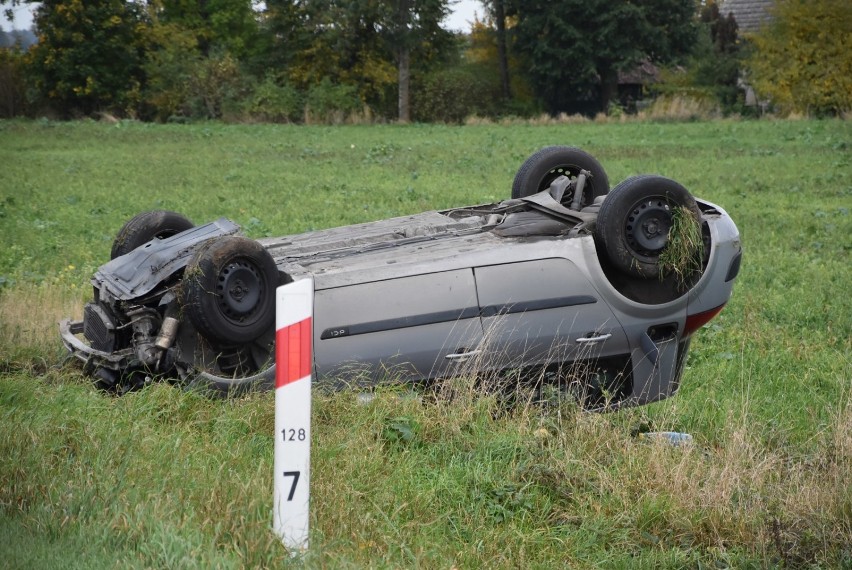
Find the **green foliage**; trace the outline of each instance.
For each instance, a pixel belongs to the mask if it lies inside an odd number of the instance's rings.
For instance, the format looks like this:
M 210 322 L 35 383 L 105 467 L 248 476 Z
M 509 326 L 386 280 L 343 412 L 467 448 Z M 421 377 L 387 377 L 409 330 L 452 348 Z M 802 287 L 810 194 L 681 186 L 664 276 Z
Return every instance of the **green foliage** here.
M 400 416 L 386 419 L 382 430 L 382 439 L 392 446 L 399 448 L 405 446 L 412 445 L 416 443 L 421 427 L 417 420 L 409 416 Z
M 289 83 L 276 77 L 275 74 L 268 74 L 261 82 L 254 87 L 252 92 L 245 101 L 244 112 L 253 120 L 276 123 L 298 122 L 302 118 L 303 110 L 303 99 L 300 93 Z
M 0 118 L 10 118 L 25 114 L 27 109 L 26 102 L 27 82 L 25 76 L 25 54 L 16 48 L 0 48 Z
M 156 0 L 149 3 L 157 18 L 164 24 L 173 24 L 182 30 L 193 34 L 201 51 L 205 55 L 218 51 L 227 52 L 237 59 L 242 59 L 252 54 L 258 40 L 259 31 L 251 0 L 211 0 L 200 2 L 193 0 Z
M 490 73 L 483 66 L 471 65 L 461 65 L 450 68 L 440 69 L 416 80 L 414 84 L 413 109 L 413 116 L 416 121 L 428 122 L 462 123 L 466 117 L 473 115 L 486 116 L 494 116 L 501 100 L 500 93 L 499 77 Z
M 188 99 L 187 104 L 189 111 L 188 115 L 194 118 L 211 119 L 222 118 L 229 114 L 239 113 L 239 103 L 243 98 L 244 83 L 237 60 L 227 52 L 216 51 L 208 57 L 199 59 L 191 70 L 188 83 Z
M 391 0 L 363 0 L 343 3 L 326 0 L 313 0 L 306 2 L 269 2 L 263 20 L 268 60 L 288 76 L 289 82 L 303 92 L 314 90 L 327 81 L 334 85 L 353 86 L 361 102 L 384 116 L 395 116 L 396 98 L 398 50 L 403 45 L 410 51 L 414 69 L 427 70 L 442 60 L 453 46 L 449 41 L 449 34 L 437 26 L 447 7 L 447 0 L 419 0 L 408 2 L 407 6 Z M 411 20 L 406 34 L 400 35 L 397 20 L 404 14 Z M 320 89 L 327 91 L 327 85 Z
M 693 75 L 695 85 L 713 94 L 722 106 L 729 111 L 738 110 L 740 95 L 738 84 L 740 73 L 742 56 L 738 40 L 737 31 L 738 27 L 733 15 L 729 13 L 726 17 L 720 14 L 717 3 L 713 2 L 703 8 L 700 19 L 702 27 L 693 57 L 689 64 L 690 71 Z
M 308 47 L 310 43 L 312 32 L 305 24 L 308 17 L 307 10 L 310 4 L 302 2 L 294 2 L 290 0 L 268 0 L 260 22 L 259 47 L 263 66 L 279 70 L 286 70 L 292 65 L 299 51 Z
M 330 79 L 326 77 L 307 91 L 305 109 L 305 122 L 310 123 L 314 122 L 325 123 L 341 123 L 350 114 L 360 110 L 362 104 L 353 85 L 333 84 Z
M 821 115 L 838 115 L 852 110 L 852 47 L 849 42 L 852 37 L 852 10 L 846 0 L 778 0 L 772 12 L 772 21 L 751 38 L 756 49 L 748 62 L 749 79 L 754 85 L 759 97 L 768 97 L 782 112 Z
M 717 104 L 725 113 L 744 112 L 742 92 L 738 86 L 743 56 L 737 33 L 738 25 L 730 12 L 727 17 L 721 15 L 717 2 L 710 2 L 703 7 L 700 13 L 698 33 L 690 56 L 684 66 L 664 70 L 661 74 L 662 82 L 654 86 L 654 93 L 668 99 L 675 97 L 687 97 L 706 104 Z
M 481 99 L 478 104 L 477 112 L 486 116 L 512 115 L 517 116 L 529 116 L 540 111 L 523 69 L 522 61 L 513 52 L 506 55 L 505 71 L 501 71 L 499 43 L 499 31 L 494 29 L 495 24 L 488 20 L 474 22 L 469 36 L 464 47 L 463 58 L 467 65 L 465 67 L 481 86 L 479 90 Z M 504 88 L 501 77 L 502 73 L 508 74 L 509 98 L 505 97 Z M 492 9 L 498 4 L 492 2 Z
M 61 0 L 42 3 L 36 11 L 35 20 L 39 33 L 39 42 L 30 49 L 28 70 L 35 87 L 46 102 L 62 115 L 90 115 L 98 111 L 124 113 L 136 103 L 142 80 L 141 29 L 143 25 L 143 13 L 139 4 L 115 0 L 82 1 L 78 0 Z
M 173 24 L 164 24 L 154 17 L 151 25 L 147 30 L 147 53 L 144 68 L 147 80 L 143 89 L 143 100 L 140 114 L 142 118 L 163 121 L 176 116 L 189 116 L 191 112 L 187 105 L 191 97 L 190 80 L 196 69 L 201 63 L 202 57 L 193 33 Z
M 639 3 L 598 0 L 560 0 L 552 2 L 517 2 L 516 50 L 525 60 L 529 77 L 535 91 L 552 113 L 565 110 L 578 102 L 584 102 L 597 110 L 606 110 L 616 93 L 618 72 L 628 70 L 644 60 L 662 63 L 675 61 L 688 53 L 695 37 L 693 0 L 657 0 Z
M 52 105 L 60 116 L 91 115 L 99 111 L 157 121 L 203 119 L 339 122 L 343 116 L 357 112 L 364 120 L 397 118 L 410 76 L 413 119 L 423 121 L 460 122 L 468 116 L 528 116 L 541 110 L 593 113 L 614 110 L 617 75 L 641 61 L 677 62 L 695 42 L 692 0 L 655 0 L 641 3 L 569 0 L 548 3 L 507 0 L 484 2 L 489 19 L 477 23 L 469 36 L 454 36 L 438 25 L 450 9 L 451 0 L 303 0 L 270 0 L 260 4 L 247 0 L 154 0 L 149 2 L 60 0 L 40 3 L 38 14 L 42 40 L 25 59 L 2 73 L 24 73 L 30 110 Z M 707 2 L 701 16 L 705 24 L 688 75 L 669 80 L 663 92 L 718 100 L 728 111 L 738 108 L 736 83 L 739 57 L 731 20 L 719 16 L 715 2 Z M 14 98 L 14 114 L 21 113 L 22 81 L 12 78 L 1 83 L 6 109 Z M 19 0 L 0 0 L 0 6 L 16 5 Z

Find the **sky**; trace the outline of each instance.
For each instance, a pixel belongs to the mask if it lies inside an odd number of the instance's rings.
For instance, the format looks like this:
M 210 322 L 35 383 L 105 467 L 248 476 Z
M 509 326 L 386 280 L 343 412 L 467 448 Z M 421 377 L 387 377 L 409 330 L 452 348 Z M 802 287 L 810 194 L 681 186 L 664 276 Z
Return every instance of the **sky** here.
M 7 31 L 14 29 L 25 30 L 30 28 L 32 24 L 31 6 L 27 5 L 18 5 L 12 9 L 15 16 L 14 23 L 11 23 L 6 19 L 4 11 L 9 8 L 5 6 L 0 9 L 0 29 Z
M 474 13 L 477 13 L 481 19 L 484 11 L 481 3 L 477 0 L 461 0 L 450 8 L 454 11 L 449 18 L 444 22 L 444 27 L 450 30 L 457 31 L 469 32 L 474 18 Z
M 445 28 L 455 31 L 462 31 L 466 32 L 470 31 L 475 12 L 482 16 L 483 10 L 481 3 L 477 0 L 460 0 L 450 8 L 454 11 L 444 23 Z M 14 24 L 7 21 L 4 15 L 0 14 L 0 29 L 7 31 L 14 29 L 27 29 L 31 27 L 32 23 L 31 6 L 27 5 L 19 5 L 14 8 L 15 16 Z

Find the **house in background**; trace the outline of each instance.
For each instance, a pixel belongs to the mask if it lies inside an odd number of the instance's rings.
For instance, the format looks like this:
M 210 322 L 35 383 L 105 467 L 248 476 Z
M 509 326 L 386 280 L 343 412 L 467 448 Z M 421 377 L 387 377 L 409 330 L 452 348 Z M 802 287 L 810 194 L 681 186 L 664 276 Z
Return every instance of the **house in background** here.
M 722 0 L 719 4 L 719 12 L 724 18 L 732 13 L 738 25 L 738 30 L 739 34 L 746 37 L 750 34 L 757 32 L 761 25 L 772 19 L 769 10 L 775 5 L 775 0 Z
M 649 103 L 646 101 L 648 88 L 654 84 L 660 82 L 660 71 L 658 67 L 649 61 L 644 61 L 631 70 L 618 72 L 618 95 L 619 103 L 628 113 L 636 113 L 643 104 Z
M 717 0 L 721 17 L 725 18 L 732 13 L 737 25 L 738 36 L 747 41 L 749 36 L 757 32 L 761 26 L 771 20 L 770 10 L 775 4 L 775 0 Z M 660 81 L 660 71 L 652 62 L 647 61 L 628 71 L 619 72 L 618 87 L 618 94 L 619 102 L 624 109 L 632 113 L 637 111 L 637 104 L 641 107 L 649 86 Z M 746 106 L 756 107 L 761 106 L 763 111 L 768 102 L 758 100 L 753 88 L 741 77 L 738 81 L 738 85 L 744 93 Z

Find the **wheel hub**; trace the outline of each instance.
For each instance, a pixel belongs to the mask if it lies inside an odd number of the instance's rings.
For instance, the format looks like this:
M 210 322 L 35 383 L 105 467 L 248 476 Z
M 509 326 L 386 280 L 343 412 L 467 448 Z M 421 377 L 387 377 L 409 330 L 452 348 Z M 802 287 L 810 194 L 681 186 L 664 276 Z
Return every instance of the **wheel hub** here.
M 628 244 L 633 250 L 640 254 L 651 255 L 659 253 L 666 245 L 672 222 L 671 210 L 666 202 L 660 199 L 642 201 L 633 208 L 626 222 L 626 233 Z
M 240 319 L 250 315 L 256 310 L 261 297 L 261 285 L 259 275 L 253 267 L 243 262 L 235 262 L 226 266 L 222 271 L 219 277 L 220 306 L 224 314 L 232 318 Z

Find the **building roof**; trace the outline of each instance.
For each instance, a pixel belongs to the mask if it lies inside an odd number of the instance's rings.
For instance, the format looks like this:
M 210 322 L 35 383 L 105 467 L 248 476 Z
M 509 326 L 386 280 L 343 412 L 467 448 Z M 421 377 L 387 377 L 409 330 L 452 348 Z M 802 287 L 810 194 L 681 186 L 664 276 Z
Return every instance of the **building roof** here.
M 747 34 L 757 32 L 761 25 L 768 21 L 771 17 L 769 11 L 775 4 L 775 0 L 722 0 L 719 7 L 721 17 L 727 17 L 729 13 L 733 13 L 735 19 L 738 25 L 738 31 L 742 34 Z
M 658 82 L 660 79 L 660 71 L 654 64 L 648 61 L 644 61 L 632 69 L 618 72 L 618 83 L 621 85 L 628 84 L 645 85 Z

